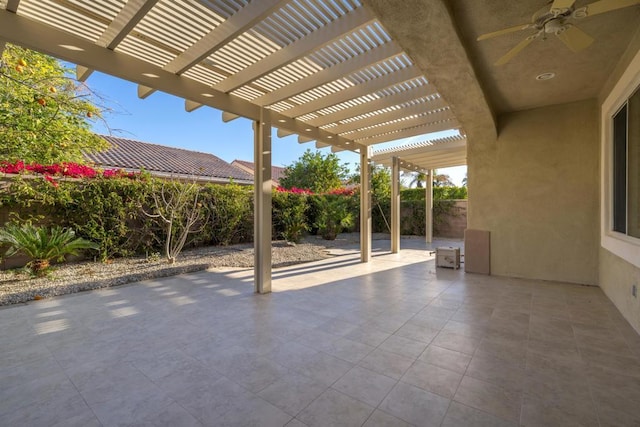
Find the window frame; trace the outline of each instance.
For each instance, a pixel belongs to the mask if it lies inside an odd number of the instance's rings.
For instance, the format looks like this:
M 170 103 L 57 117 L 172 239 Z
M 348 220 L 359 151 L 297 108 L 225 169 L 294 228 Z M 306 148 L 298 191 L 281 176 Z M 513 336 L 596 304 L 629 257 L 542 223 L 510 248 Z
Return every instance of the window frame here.
M 640 50 L 635 56 L 623 74 L 604 101 L 601 110 L 601 243 L 602 247 L 637 267 L 640 267 L 640 238 L 633 237 L 613 230 L 613 117 L 623 106 L 636 90 L 640 90 Z

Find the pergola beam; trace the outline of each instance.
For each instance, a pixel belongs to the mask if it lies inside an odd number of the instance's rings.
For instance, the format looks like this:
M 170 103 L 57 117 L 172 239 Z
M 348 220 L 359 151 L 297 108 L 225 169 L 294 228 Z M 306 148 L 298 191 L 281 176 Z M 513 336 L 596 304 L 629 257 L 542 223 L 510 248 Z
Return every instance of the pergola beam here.
M 392 105 L 397 105 L 415 100 L 429 96 L 435 95 L 438 91 L 431 85 L 425 84 L 414 89 L 402 91 L 354 106 L 343 109 L 311 119 L 309 123 L 315 126 L 322 126 L 338 122 L 342 120 L 374 112 Z M 442 98 L 438 98 L 430 102 L 438 103 L 443 102 Z
M 164 67 L 165 70 L 179 75 L 215 52 L 246 31 L 284 5 L 288 1 L 276 0 L 260 0 L 250 2 L 182 53 L 175 58 Z
M 421 76 L 421 71 L 415 67 L 412 66 L 396 72 L 385 75 L 334 93 L 283 111 L 283 113 L 291 117 L 297 117 L 354 99 L 363 96 L 371 94 L 378 91 L 400 83 L 406 81 L 414 79 Z
M 137 59 L 126 54 L 110 50 L 96 45 L 87 40 L 58 29 L 6 11 L 0 11 L 0 38 L 12 43 L 49 54 L 55 57 L 112 75 L 139 84 L 139 93 L 144 92 L 144 88 L 154 88 L 173 95 L 256 121 L 260 119 L 260 107 L 241 98 L 214 90 L 209 86 L 188 78 L 170 73 L 145 61 Z M 359 144 L 354 143 L 347 139 L 273 111 L 267 111 L 271 123 L 280 128 L 315 139 L 329 142 L 333 145 L 341 146 L 353 150 L 360 148 Z
M 435 132 L 459 128 L 459 124 L 455 118 L 438 123 L 434 123 L 413 127 L 415 128 L 409 128 L 395 132 L 388 133 L 357 141 L 359 144 L 370 145 L 378 143 L 392 141 L 396 140 L 420 135 L 424 135 Z
M 358 130 L 379 124 L 388 122 L 410 116 L 432 111 L 436 112 L 436 109 L 444 107 L 445 103 L 440 98 L 433 102 L 422 102 L 409 106 L 395 105 L 393 110 L 386 111 L 356 120 L 330 128 L 332 132 L 341 134 Z
M 17 13 L 18 8 L 19 6 L 20 0 L 8 0 L 6 6 L 6 10 L 13 13 Z
M 225 123 L 232 121 L 240 117 L 239 115 L 234 114 L 223 111 L 222 114 L 222 121 Z
M 123 7 L 118 13 L 114 19 L 107 27 L 101 36 L 96 40 L 96 44 L 111 50 L 115 49 L 120 42 L 124 39 L 156 4 L 159 0 L 128 0 Z
M 436 128 L 442 121 L 454 118 L 452 111 L 448 109 L 447 110 L 435 112 L 436 113 L 418 115 L 413 117 L 405 116 L 411 118 L 401 119 L 391 122 L 381 122 L 381 124 L 370 128 L 342 134 L 341 135 L 354 140 L 359 140 L 378 136 L 401 130 L 418 126 L 427 126 L 432 125 Z
M 300 39 L 228 77 L 213 87 L 219 91 L 227 93 L 232 91 L 299 59 L 343 36 L 369 24 L 376 19 L 365 7 L 360 7 L 344 15 L 327 25 L 318 29 L 306 37 Z
M 114 50 L 117 46 L 135 27 L 146 14 L 147 14 L 159 0 L 130 0 L 123 7 L 95 43 L 99 46 Z M 77 66 L 76 70 L 77 81 L 86 81 L 93 72 L 90 68 Z
M 203 106 L 203 104 L 196 102 L 188 100 L 185 100 L 185 111 L 190 112 L 194 111 L 199 108 Z
M 349 75 L 359 70 L 367 68 L 402 53 L 402 49 L 394 43 L 390 42 L 351 58 L 343 62 L 313 74 L 281 88 L 265 94 L 253 100 L 253 102 L 264 106 L 273 104 L 292 97 Z

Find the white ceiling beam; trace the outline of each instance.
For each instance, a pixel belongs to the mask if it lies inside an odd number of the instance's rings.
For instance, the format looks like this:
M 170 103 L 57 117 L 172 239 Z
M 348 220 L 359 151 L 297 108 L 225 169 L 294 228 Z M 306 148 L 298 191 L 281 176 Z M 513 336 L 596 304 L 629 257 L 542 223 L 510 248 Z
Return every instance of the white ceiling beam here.
M 293 132 L 278 128 L 277 133 L 278 138 L 283 138 L 294 134 Z
M 141 99 L 145 99 L 157 90 L 153 88 L 145 85 L 139 84 L 137 88 L 137 96 Z
M 400 139 L 421 135 L 424 135 L 435 132 L 452 129 L 456 129 L 460 127 L 459 123 L 454 119 L 438 123 L 418 126 L 387 134 L 384 134 L 369 138 L 357 141 L 357 143 L 365 145 L 370 145 L 385 142 L 394 141 Z
M 185 110 L 186 112 L 190 112 L 194 111 L 199 108 L 203 106 L 203 104 L 189 100 L 185 100 Z
M 426 84 L 416 88 L 399 92 L 351 107 L 347 108 L 309 120 L 308 123 L 317 126 L 322 126 L 350 118 L 377 111 L 391 105 L 397 105 L 424 97 L 433 95 L 437 93 L 436 89 L 431 85 Z
M 422 75 L 422 72 L 416 67 L 412 66 L 365 82 L 317 99 L 283 111 L 283 114 L 293 117 L 297 117 L 329 107 L 353 99 L 376 92 L 399 83 L 413 79 Z
M 93 73 L 93 70 L 84 66 L 76 65 L 76 70 L 75 68 L 76 76 L 76 80 L 83 82 L 87 80 L 89 76 Z
M 448 109 L 429 114 L 424 114 L 412 117 L 408 115 L 403 117 L 411 117 L 392 122 L 379 122 L 380 125 L 357 131 L 340 135 L 350 139 L 357 140 L 371 137 L 412 127 L 433 124 L 437 126 L 437 124 L 443 121 L 454 117 L 451 110 Z
M 459 140 L 455 140 L 451 142 L 439 142 L 432 145 L 425 145 L 421 143 L 413 144 L 406 146 L 409 148 L 399 147 L 396 149 L 377 152 L 374 151 L 371 158 L 375 160 L 378 159 L 389 158 L 390 160 L 393 156 L 404 157 L 409 157 L 409 156 L 425 154 L 427 155 L 441 151 L 449 151 L 466 150 L 466 139 Z
M 343 36 L 371 23 L 376 19 L 364 6 L 353 10 L 321 28 L 262 59 L 238 72 L 231 75 L 213 87 L 217 90 L 227 93 L 232 91 L 295 61 Z
M 370 67 L 402 53 L 402 49 L 397 44 L 390 42 L 370 50 L 333 66 L 312 74 L 307 77 L 286 85 L 281 88 L 265 94 L 253 100 L 254 103 L 265 106 L 270 105 L 297 95 L 331 82 L 360 70 Z
M 20 0 L 8 0 L 5 9 L 6 7 L 6 10 L 13 13 L 17 13 L 17 10 L 19 6 Z
M 154 7 L 158 0 L 128 0 L 102 34 L 96 41 L 99 46 L 114 50 L 121 41 L 128 35 L 150 10 Z
M 445 107 L 446 103 L 440 97 L 433 102 L 421 102 L 405 107 L 395 105 L 395 109 L 366 117 L 329 128 L 331 132 L 341 134 L 365 128 L 379 124 L 388 122 L 402 118 L 431 111 Z
M 261 21 L 288 2 L 280 0 L 260 0 L 256 1 L 252 1 L 226 20 L 175 58 L 164 67 L 165 71 L 181 74 L 185 71 L 201 61 Z
M 54 57 L 93 69 L 139 84 L 143 88 L 152 88 L 224 111 L 254 120 L 260 120 L 260 107 L 241 98 L 214 90 L 209 86 L 188 78 L 171 73 L 149 63 L 126 54 L 101 47 L 85 39 L 58 29 L 0 9 L 0 39 L 54 56 Z M 305 136 L 324 141 L 332 140 L 332 144 L 346 146 L 354 150 L 359 149 L 360 145 L 337 135 L 267 109 L 265 112 L 273 125 Z
M 158 0 L 129 0 L 118 13 L 95 43 L 101 46 L 113 50 L 135 27 L 142 18 L 151 10 Z M 91 68 L 76 66 L 76 77 L 78 81 L 86 81 L 93 71 Z
M 222 114 L 222 121 L 225 123 L 232 121 L 240 117 L 242 117 L 241 116 L 223 111 Z

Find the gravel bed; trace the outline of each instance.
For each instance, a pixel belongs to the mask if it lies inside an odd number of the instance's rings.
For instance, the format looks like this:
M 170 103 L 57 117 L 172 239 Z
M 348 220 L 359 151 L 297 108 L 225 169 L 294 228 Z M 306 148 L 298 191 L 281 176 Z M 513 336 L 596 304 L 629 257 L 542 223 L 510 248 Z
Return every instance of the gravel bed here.
M 254 261 L 253 244 L 242 244 L 225 247 L 208 247 L 184 250 L 174 264 L 170 265 L 163 258 L 154 260 L 143 257 L 117 259 L 107 263 L 88 261 L 61 264 L 56 266 L 48 276 L 40 278 L 31 278 L 21 270 L 0 271 L 0 306 L 27 302 L 28 301 L 94 289 L 116 286 L 138 281 L 221 267 L 252 268 Z M 356 233 L 339 235 L 335 241 L 322 240 L 316 236 L 308 236 L 300 244 L 292 245 L 282 241 L 273 241 L 272 246 L 272 264 L 274 268 L 295 264 L 309 262 L 331 257 L 329 253 L 330 248 L 353 245 L 358 243 L 360 236 Z

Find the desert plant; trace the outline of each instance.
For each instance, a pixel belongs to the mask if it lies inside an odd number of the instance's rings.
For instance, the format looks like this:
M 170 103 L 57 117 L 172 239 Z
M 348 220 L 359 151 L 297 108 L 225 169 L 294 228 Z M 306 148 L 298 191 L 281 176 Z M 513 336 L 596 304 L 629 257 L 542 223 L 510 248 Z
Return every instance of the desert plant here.
M 8 223 L 0 232 L 0 242 L 9 246 L 4 256 L 11 256 L 20 252 L 33 259 L 27 265 L 35 275 L 39 276 L 45 274 L 49 268 L 51 261 L 62 261 L 66 255 L 78 255 L 82 249 L 98 249 L 98 245 L 90 241 L 77 237 L 72 229 L 57 226 L 50 228 L 28 224 L 20 225 L 13 223 Z
M 176 180 L 167 180 L 162 182 L 159 192 L 153 187 L 151 194 L 153 201 L 153 212 L 148 212 L 143 209 L 144 214 L 149 217 L 158 219 L 165 231 L 165 255 L 169 263 L 173 264 L 183 248 L 189 235 L 200 231 L 203 227 L 201 222 L 203 218 L 202 211 L 202 205 L 199 201 L 201 186 L 195 183 L 182 183 Z M 199 222 L 201 227 L 197 228 Z
M 316 198 L 318 208 L 315 226 L 317 227 L 320 234 L 325 240 L 335 240 L 338 234 L 345 228 L 352 227 L 354 220 L 353 215 L 351 211 L 348 197 L 340 195 L 321 195 Z

